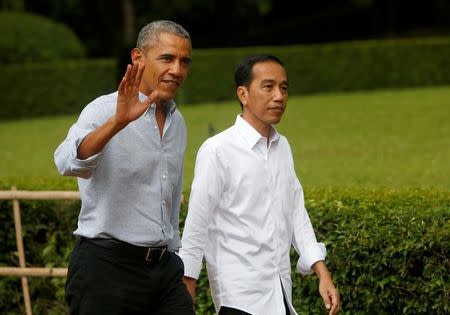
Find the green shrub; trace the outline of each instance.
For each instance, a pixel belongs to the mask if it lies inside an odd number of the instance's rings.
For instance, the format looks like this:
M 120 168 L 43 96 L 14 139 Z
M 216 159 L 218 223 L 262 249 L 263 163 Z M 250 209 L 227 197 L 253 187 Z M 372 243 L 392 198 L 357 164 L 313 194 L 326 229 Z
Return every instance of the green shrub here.
M 327 264 L 341 293 L 342 314 L 448 314 L 450 310 L 450 214 L 450 193 L 418 190 L 396 191 L 384 190 L 321 190 L 306 191 L 306 204 L 319 240 L 326 242 L 328 251 Z M 80 202 L 25 202 L 21 201 L 26 257 L 29 266 L 52 265 L 56 267 L 67 266 L 68 257 L 74 243 L 72 232 L 75 226 Z M 43 279 L 30 277 L 33 314 L 61 314 L 65 308 L 63 296 L 64 278 Z M 294 271 L 297 255 L 292 251 L 293 301 L 300 314 L 323 314 L 322 301 L 317 291 L 317 280 L 315 276 L 302 277 Z M 0 202 L 0 265 L 18 265 L 15 244 L 11 206 L 11 202 Z M 2 277 L 0 281 L 0 314 L 16 314 L 23 305 L 19 277 Z M 207 276 L 203 268 L 198 284 L 196 307 L 198 314 L 214 314 Z M 183 228 L 187 205 L 183 204 L 180 223 Z
M 450 310 L 450 226 L 450 194 L 418 190 L 395 192 L 386 190 L 370 191 L 327 191 L 319 190 L 308 193 L 306 202 L 319 239 L 325 240 L 328 250 L 327 263 L 339 288 L 341 294 L 343 314 L 448 314 Z M 308 314 L 320 314 L 321 301 L 312 294 L 317 290 L 315 279 L 301 278 L 297 277 L 294 286 L 294 298 L 298 309 Z
M 20 65 L 10 65 L 2 67 L 2 76 L 0 76 L 0 88 L 2 92 L 0 96 L 0 119 L 6 119 L 47 115 L 69 114 L 78 113 L 91 101 L 98 96 L 114 91 L 116 87 L 116 63 L 111 58 L 90 60 L 69 60 L 44 63 L 36 63 Z
M 337 91 L 371 90 L 375 89 L 446 85 L 450 84 L 450 59 L 450 38 L 434 38 L 428 39 L 386 40 L 302 46 L 229 48 L 225 49 L 194 49 L 192 67 L 189 75 L 176 99 L 180 105 L 204 102 L 212 102 L 235 99 L 235 92 L 233 80 L 234 70 L 241 58 L 250 54 L 261 53 L 275 54 L 283 60 L 287 68 L 291 95 Z M 44 115 L 71 114 L 78 113 L 90 101 L 97 96 L 108 93 L 116 89 L 117 68 L 115 60 L 110 59 L 83 61 L 66 61 L 38 64 L 10 65 L 1 67 L 0 86 L 2 93 L 0 97 L 0 119 L 6 119 Z
M 259 53 L 275 54 L 284 62 L 288 71 L 289 89 L 291 95 L 333 91 L 369 90 L 384 88 L 397 88 L 423 86 L 445 85 L 450 84 L 450 38 L 430 38 L 424 39 L 382 40 L 309 45 L 235 48 L 219 49 L 193 49 L 192 66 L 189 76 L 179 96 L 181 102 L 190 104 L 202 102 L 227 100 L 236 98 L 233 78 L 235 69 L 240 59 L 247 55 Z
M 79 58 L 85 56 L 85 48 L 75 34 L 66 26 L 41 16 L 23 12 L 16 12 L 2 11 L 0 14 L 0 44 L 0 64 L 5 64 L 59 60 L 69 58 Z
M 66 267 L 75 240 L 72 235 L 78 214 L 80 205 L 80 201 L 60 201 L 56 202 L 44 201 L 36 201 L 30 202 L 20 201 L 22 223 L 23 227 L 23 236 L 27 266 L 40 267 Z M 57 315 L 67 313 L 64 297 L 64 288 L 65 278 L 57 277 L 51 278 L 29 277 L 30 294 L 32 302 L 33 314 L 40 314 Z M 16 246 L 11 202 L 2 201 L 0 205 L 0 266 L 19 266 Z M 11 315 L 20 313 L 25 314 L 20 277 L 1 277 L 0 282 L 0 314 Z

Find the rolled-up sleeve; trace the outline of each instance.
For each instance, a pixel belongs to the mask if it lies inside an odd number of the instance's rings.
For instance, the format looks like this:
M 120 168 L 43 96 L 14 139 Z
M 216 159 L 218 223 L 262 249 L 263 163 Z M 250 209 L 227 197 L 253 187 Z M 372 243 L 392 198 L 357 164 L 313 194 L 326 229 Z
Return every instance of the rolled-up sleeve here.
M 294 203 L 297 208 L 294 212 L 294 218 L 293 245 L 299 255 L 299 259 L 297 263 L 297 269 L 302 275 L 313 274 L 312 265 L 318 261 L 326 259 L 326 249 L 324 244 L 317 241 L 310 219 L 304 204 L 304 197 L 303 190 L 297 179 L 296 181 Z
M 89 178 L 96 166 L 98 158 L 101 154 L 101 152 L 86 159 L 82 160 L 77 158 L 77 149 L 86 136 L 91 132 L 96 129 L 99 125 L 105 121 L 94 107 L 95 104 L 91 103 L 83 110 L 77 122 L 71 127 L 65 140 L 59 145 L 54 154 L 54 162 L 60 174 L 66 176 L 74 176 L 84 178 Z

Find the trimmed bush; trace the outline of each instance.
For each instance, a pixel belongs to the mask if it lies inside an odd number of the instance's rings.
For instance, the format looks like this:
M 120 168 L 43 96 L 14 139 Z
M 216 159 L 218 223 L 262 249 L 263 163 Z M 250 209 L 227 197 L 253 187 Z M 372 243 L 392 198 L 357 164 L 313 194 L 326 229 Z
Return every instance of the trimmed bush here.
M 448 314 L 450 310 L 450 226 L 450 194 L 417 190 L 397 192 L 387 190 L 369 191 L 326 191 L 321 190 L 308 193 L 306 202 L 319 239 L 326 241 L 328 252 L 327 263 L 331 270 L 341 293 L 343 314 Z M 308 314 L 321 314 L 322 301 L 313 294 L 318 291 L 315 279 L 297 277 L 294 286 L 294 298 L 298 309 Z
M 194 49 L 192 68 L 184 85 L 177 97 L 177 101 L 180 105 L 204 102 L 213 102 L 236 99 L 233 80 L 234 70 L 241 58 L 250 54 L 261 53 L 275 54 L 283 60 L 287 68 L 291 95 L 337 91 L 347 91 L 444 85 L 450 84 L 450 45 L 450 38 L 434 38 L 430 39 L 388 40 L 301 46 L 229 48 L 225 49 Z M 0 86 L 2 93 L 0 97 L 0 119 L 7 119 L 42 115 L 69 114 L 76 114 L 91 100 L 99 95 L 108 93 L 116 89 L 117 68 L 115 60 L 72 61 L 8 66 L 1 67 Z
M 450 193 L 418 190 L 392 191 L 384 189 L 376 190 L 321 190 L 306 191 L 306 204 L 319 240 L 326 242 L 328 250 L 327 264 L 340 291 L 342 303 L 342 314 L 448 314 L 450 310 L 450 204 Z M 72 234 L 79 209 L 79 202 L 21 202 L 27 263 L 31 266 L 53 265 L 57 267 L 66 266 L 74 241 Z M 58 278 L 48 279 L 30 278 L 33 309 L 34 314 L 63 314 L 65 307 L 63 297 L 64 279 Z M 294 271 L 297 255 L 292 251 L 293 298 L 296 309 L 302 314 L 323 314 L 322 301 L 317 291 L 317 280 L 315 276 L 302 277 Z M 18 265 L 12 221 L 11 202 L 0 202 L 0 265 Z M 17 314 L 23 305 L 19 277 L 2 277 L 0 281 L 0 314 Z M 214 314 L 206 273 L 203 268 L 198 284 L 196 307 L 198 314 Z M 183 204 L 180 226 L 183 227 L 187 206 Z
M 361 41 L 314 45 L 257 47 L 217 49 L 193 49 L 192 66 L 190 74 L 186 81 L 179 97 L 180 101 L 191 104 L 202 102 L 227 100 L 236 98 L 233 78 L 235 69 L 241 58 L 250 54 L 263 53 L 274 54 L 281 58 L 288 70 L 289 90 L 291 95 L 310 93 L 338 91 L 368 90 L 386 88 L 399 88 L 423 86 L 446 85 L 450 84 L 450 38 L 431 38 L 421 39 L 410 39 Z
M 80 58 L 85 56 L 85 48 L 75 34 L 67 26 L 44 17 L 24 12 L 2 11 L 0 14 L 0 45 L 0 64 L 5 64 L 48 61 L 59 60 L 69 58 Z
M 45 63 L 37 63 L 21 65 L 10 65 L 2 68 L 2 76 L 0 76 L 0 88 L 2 92 L 0 96 L 0 119 L 7 119 L 48 115 L 70 114 L 79 113 L 86 104 L 102 94 L 110 93 L 116 89 L 116 62 L 111 59 L 92 59 L 90 60 L 70 60 Z

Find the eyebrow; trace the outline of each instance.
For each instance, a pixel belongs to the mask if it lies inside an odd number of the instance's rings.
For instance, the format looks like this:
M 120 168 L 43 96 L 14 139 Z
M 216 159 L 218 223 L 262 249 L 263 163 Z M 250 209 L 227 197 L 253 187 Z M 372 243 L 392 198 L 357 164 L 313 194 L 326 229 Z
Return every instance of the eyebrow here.
M 174 59 L 172 58 L 176 57 L 172 54 L 165 53 L 160 55 L 159 54 L 159 58 L 165 58 L 163 57 L 168 58 Z
M 167 58 L 172 59 L 170 60 L 176 59 L 175 55 L 168 53 L 164 53 L 160 55 L 159 54 L 158 58 Z M 191 58 L 187 57 L 181 57 L 181 61 L 184 62 L 188 63 L 189 65 L 191 62 Z
M 263 81 L 262 79 L 261 85 L 268 83 L 274 84 L 275 82 L 275 80 L 271 79 L 264 79 Z M 284 80 L 280 83 L 283 85 L 284 85 L 288 86 L 288 82 L 285 80 Z
M 184 62 L 191 63 L 191 58 L 187 57 L 183 57 L 180 59 Z

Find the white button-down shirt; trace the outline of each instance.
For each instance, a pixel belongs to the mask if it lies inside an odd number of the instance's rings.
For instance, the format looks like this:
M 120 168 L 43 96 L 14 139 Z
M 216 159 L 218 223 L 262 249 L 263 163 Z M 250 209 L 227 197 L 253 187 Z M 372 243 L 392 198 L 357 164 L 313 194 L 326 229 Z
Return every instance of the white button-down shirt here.
M 292 306 L 290 250 L 292 244 L 300 256 L 297 267 L 302 274 L 312 273 L 311 267 L 314 263 L 325 258 L 326 253 L 324 245 L 317 242 L 309 217 L 304 205 L 303 191 L 295 173 L 291 150 L 286 138 L 272 129 L 269 139 L 263 137 L 242 118 L 238 115 L 235 125 L 217 135 L 206 140 L 198 152 L 188 211 L 182 238 L 182 246 L 180 253 L 185 265 L 185 276 L 197 279 L 201 270 L 203 256 L 205 256 L 214 305 L 217 311 L 223 306 L 236 308 L 254 315 L 267 315 L 285 314 L 283 299 L 283 290 L 289 305 L 291 314 L 297 314 Z

